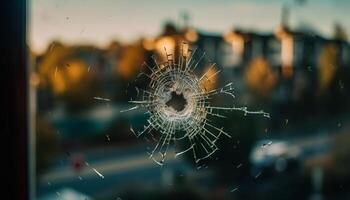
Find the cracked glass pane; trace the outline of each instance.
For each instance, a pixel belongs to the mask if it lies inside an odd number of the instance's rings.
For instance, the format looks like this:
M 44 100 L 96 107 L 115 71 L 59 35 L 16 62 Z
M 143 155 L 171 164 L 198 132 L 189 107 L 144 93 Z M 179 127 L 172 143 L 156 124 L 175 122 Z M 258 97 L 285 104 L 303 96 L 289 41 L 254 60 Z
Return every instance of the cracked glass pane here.
M 156 142 L 153 148 L 149 153 L 151 158 L 159 165 L 163 165 L 170 145 L 174 144 L 176 147 L 175 157 L 179 156 L 187 152 L 191 152 L 196 163 L 197 164 L 214 154 L 219 148 L 216 143 L 221 135 L 231 139 L 230 134 L 224 131 L 224 127 L 219 127 L 211 121 L 211 117 L 221 118 L 225 118 L 225 112 L 230 111 L 242 111 L 244 115 L 251 114 L 261 115 L 268 118 L 270 117 L 269 113 L 262 111 L 252 111 L 245 107 L 237 107 L 234 103 L 235 96 L 233 83 L 228 83 L 222 87 L 216 88 L 209 88 L 215 81 L 220 71 L 215 69 L 216 63 L 210 63 L 210 67 L 203 74 L 199 75 L 195 72 L 199 65 L 205 64 L 206 53 L 195 49 L 191 49 L 188 43 L 183 42 L 180 46 L 180 53 L 176 57 L 174 51 L 168 52 L 166 46 L 164 46 L 165 61 L 160 64 L 153 55 L 151 64 L 143 63 L 148 72 L 141 72 L 137 78 L 148 78 L 148 85 L 144 88 L 135 87 L 136 93 L 136 98 L 128 101 L 135 106 L 121 112 L 130 111 L 136 109 L 144 109 L 145 113 L 148 117 L 146 124 L 139 130 L 129 129 L 138 137 L 146 137 L 148 141 L 152 140 Z M 225 95 L 231 98 L 232 103 L 228 106 L 216 106 L 210 101 L 216 96 Z
M 259 1 L 177 1 L 53 0 L 30 0 L 28 4 L 28 90 L 30 112 L 18 110 L 21 106 L 13 107 L 29 118 L 29 141 L 30 199 L 47 200 L 110 199 L 191 199 L 349 199 L 350 137 L 350 50 L 349 37 L 350 1 L 340 0 L 311 1 L 307 0 Z M 14 87 L 16 95 L 26 88 Z M 17 62 L 25 60 L 13 55 Z M 21 77 L 16 83 L 25 82 Z M 17 73 L 17 65 L 12 69 Z

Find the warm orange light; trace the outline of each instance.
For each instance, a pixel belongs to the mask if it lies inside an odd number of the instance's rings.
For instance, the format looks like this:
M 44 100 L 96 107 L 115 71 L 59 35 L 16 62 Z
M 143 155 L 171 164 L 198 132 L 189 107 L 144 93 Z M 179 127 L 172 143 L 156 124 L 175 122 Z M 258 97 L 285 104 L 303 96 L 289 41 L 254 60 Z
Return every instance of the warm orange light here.
M 181 48 L 181 52 L 183 57 L 187 57 L 189 54 L 189 49 L 190 51 L 189 44 L 182 44 Z
M 280 40 L 285 37 L 290 36 L 290 32 L 287 28 L 283 26 L 279 26 L 275 32 L 275 36 Z
M 120 57 L 116 63 L 115 68 L 116 66 L 116 71 L 119 77 L 126 80 L 134 76 L 140 71 L 142 67 L 142 63 L 144 62 L 145 58 L 145 54 L 144 50 L 139 46 L 141 45 L 128 45 L 130 46 L 125 46 L 123 51 L 122 52 Z
M 208 67 L 206 67 L 202 76 L 199 85 L 200 83 L 201 88 L 202 88 L 207 91 L 213 90 L 216 86 L 216 82 L 218 78 L 218 73 L 220 72 L 213 67 L 211 66 Z
M 167 59 L 167 55 L 165 53 L 165 49 L 167 54 L 171 54 L 174 55 L 176 43 L 174 39 L 175 38 L 173 38 L 169 36 L 167 36 L 160 38 L 156 43 L 156 49 L 159 54 L 160 56 L 161 54 L 162 59 L 166 60 Z
M 281 60 L 282 70 L 282 74 L 285 78 L 289 78 L 293 75 L 293 71 L 294 47 L 294 41 L 293 36 L 287 28 L 283 26 L 280 26 L 275 33 L 276 38 L 280 40 L 281 44 Z
M 84 63 L 80 61 L 73 61 L 66 66 L 69 66 L 66 70 L 68 78 L 69 81 L 74 84 L 74 83 L 78 83 L 82 78 L 84 74 L 87 70 L 87 69 Z
M 148 38 L 150 39 L 144 39 L 142 43 L 144 48 L 147 50 L 150 50 L 148 51 L 154 50 L 155 46 L 155 42 L 154 39 Z
M 64 77 L 63 72 L 59 71 L 58 71 L 52 76 L 52 83 L 54 94 L 59 94 L 63 93 L 66 89 L 66 86 L 67 84 Z
M 194 42 L 198 40 L 198 36 L 197 32 L 193 29 L 188 29 L 185 34 L 186 41 L 187 40 L 190 42 Z
M 241 62 L 240 61 L 244 52 L 244 45 L 245 39 L 244 41 L 244 36 L 235 32 L 229 32 L 223 35 L 224 39 L 224 40 L 232 45 L 232 49 L 235 57 L 236 57 L 237 62 Z
M 276 84 L 277 82 L 277 77 L 270 67 L 270 66 L 266 59 L 262 58 L 257 58 L 253 60 L 252 61 L 245 72 L 245 81 L 248 86 L 255 91 L 264 96 L 267 96 L 272 90 Z
M 293 38 L 290 36 L 286 36 L 282 38 L 281 43 L 281 54 L 282 66 L 292 66 L 293 62 L 293 57 L 294 45 Z
M 86 77 L 87 73 L 87 70 L 86 65 L 83 61 L 79 60 L 75 60 L 68 63 L 63 67 L 55 67 L 55 71 L 51 74 L 51 78 L 53 90 L 56 95 L 63 93 L 69 88 L 75 88 L 79 85 L 83 84 L 83 77 Z

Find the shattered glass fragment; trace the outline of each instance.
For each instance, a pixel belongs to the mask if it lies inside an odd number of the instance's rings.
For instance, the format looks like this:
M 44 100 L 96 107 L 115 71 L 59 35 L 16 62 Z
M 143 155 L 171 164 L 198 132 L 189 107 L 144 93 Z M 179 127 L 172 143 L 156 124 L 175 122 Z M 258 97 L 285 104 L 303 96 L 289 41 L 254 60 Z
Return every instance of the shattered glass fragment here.
M 95 100 L 105 101 L 109 101 L 107 102 L 112 101 L 110 99 L 106 98 L 98 97 L 94 97 Z
M 85 165 L 93 170 L 100 178 L 104 179 L 105 178 L 103 174 L 101 174 L 96 168 L 89 166 L 91 165 L 87 162 L 85 162 Z
M 107 133 L 106 137 L 108 141 L 111 141 L 110 137 Z
M 255 175 L 255 179 L 256 179 L 263 173 L 260 172 Z

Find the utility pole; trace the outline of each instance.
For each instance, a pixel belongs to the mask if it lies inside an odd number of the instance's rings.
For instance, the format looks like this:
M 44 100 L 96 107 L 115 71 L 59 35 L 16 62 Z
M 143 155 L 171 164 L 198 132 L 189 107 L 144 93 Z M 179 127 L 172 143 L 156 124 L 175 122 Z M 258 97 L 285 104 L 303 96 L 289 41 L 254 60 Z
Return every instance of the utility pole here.
M 290 10 L 288 5 L 284 4 L 282 7 L 281 19 L 281 23 L 282 27 L 287 28 L 289 27 Z

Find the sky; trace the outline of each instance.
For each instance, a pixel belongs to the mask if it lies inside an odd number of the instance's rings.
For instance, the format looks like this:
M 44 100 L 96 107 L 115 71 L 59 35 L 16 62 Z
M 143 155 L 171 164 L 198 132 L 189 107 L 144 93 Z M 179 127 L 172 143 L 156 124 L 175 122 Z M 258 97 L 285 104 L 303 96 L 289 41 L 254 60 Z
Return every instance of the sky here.
M 301 6 L 293 0 L 170 0 L 77 0 L 30 0 L 28 7 L 28 42 L 31 49 L 37 53 L 42 53 L 54 39 L 69 44 L 92 44 L 101 47 L 107 46 L 114 39 L 126 43 L 134 41 L 141 37 L 152 37 L 160 33 L 165 22 L 170 20 L 177 24 L 181 24 L 181 13 L 185 11 L 190 15 L 189 25 L 206 32 L 221 33 L 228 31 L 235 27 L 262 32 L 273 32 L 280 23 L 282 5 L 288 5 L 290 9 L 290 27 L 297 27 L 301 24 L 311 27 L 327 37 L 332 37 L 334 23 L 339 22 L 350 34 L 350 0 L 308 0 Z

